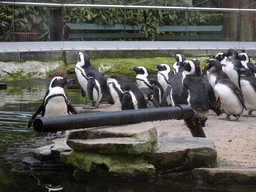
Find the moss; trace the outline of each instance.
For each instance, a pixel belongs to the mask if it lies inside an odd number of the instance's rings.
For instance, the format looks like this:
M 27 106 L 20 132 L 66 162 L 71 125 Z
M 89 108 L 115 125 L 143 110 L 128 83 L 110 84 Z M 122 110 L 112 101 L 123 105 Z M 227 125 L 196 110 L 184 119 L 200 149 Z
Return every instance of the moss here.
M 134 164 L 132 165 L 147 163 L 146 159 L 145 161 L 143 157 L 144 156 L 136 156 L 128 155 L 130 156 L 124 155 L 114 155 L 110 154 L 110 155 L 99 154 L 84 152 L 79 152 L 73 151 L 70 155 L 65 157 L 66 158 L 61 158 L 63 162 L 69 165 L 72 165 L 87 172 L 94 171 L 92 170 L 96 167 L 93 165 L 105 165 L 109 170 L 111 166 L 121 164 Z

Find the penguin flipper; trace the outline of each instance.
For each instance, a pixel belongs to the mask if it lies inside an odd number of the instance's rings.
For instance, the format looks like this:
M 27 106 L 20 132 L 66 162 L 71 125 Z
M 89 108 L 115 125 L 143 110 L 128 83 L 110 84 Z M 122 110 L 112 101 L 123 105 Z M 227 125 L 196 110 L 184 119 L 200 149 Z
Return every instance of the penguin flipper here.
M 243 107 L 247 110 L 247 107 L 246 109 L 244 98 L 242 92 L 238 89 L 237 88 L 234 92 L 237 96 L 239 100 Z
M 69 111 L 73 114 L 78 114 L 77 110 L 75 108 L 75 106 L 74 108 L 72 104 L 71 106 L 71 104 L 68 100 L 67 103 L 68 111 Z
M 121 109 L 124 110 L 132 109 L 134 107 L 131 106 L 132 100 L 130 93 L 126 91 L 126 93 L 125 91 L 122 98 Z
M 160 106 L 162 107 L 169 106 L 167 102 L 167 98 L 171 91 L 171 87 L 169 85 L 164 92 L 163 96 L 162 97 Z
M 93 101 L 93 88 L 94 88 L 96 84 L 94 79 L 93 78 L 89 78 L 87 86 L 87 92 L 90 99 L 91 100 Z
M 30 128 L 35 119 L 38 115 L 39 114 L 43 111 L 44 105 L 44 103 L 41 103 L 41 104 L 35 112 L 30 119 L 28 123 L 28 128 Z

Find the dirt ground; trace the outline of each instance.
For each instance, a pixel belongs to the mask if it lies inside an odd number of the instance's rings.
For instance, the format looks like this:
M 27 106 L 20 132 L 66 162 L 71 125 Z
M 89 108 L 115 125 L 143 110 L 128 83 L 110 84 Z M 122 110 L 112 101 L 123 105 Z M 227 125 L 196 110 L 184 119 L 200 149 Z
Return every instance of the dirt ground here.
M 229 165 L 231 162 L 231 165 L 235 165 L 252 167 L 256 167 L 256 111 L 253 113 L 254 117 L 248 117 L 246 116 L 248 112 L 244 111 L 242 115 L 237 122 L 232 115 L 230 121 L 225 120 L 226 114 L 222 114 L 218 117 L 214 112 L 210 111 L 208 115 L 208 119 L 204 128 L 203 129 L 206 135 L 206 137 L 214 141 L 216 147 L 218 159 L 218 163 L 221 165 Z M 165 121 L 154 121 L 153 123 L 157 129 L 159 135 L 163 132 L 172 132 L 172 133 L 190 137 L 192 137 L 190 131 L 185 124 L 184 120 L 167 120 Z M 114 105 L 113 105 L 102 110 L 103 111 L 113 111 L 120 110 Z
M 237 122 L 235 121 L 235 117 L 231 117 L 230 121 L 225 120 L 226 114 L 223 114 L 219 116 L 215 115 L 215 113 L 210 111 L 207 119 L 206 125 L 203 129 L 206 135 L 206 137 L 214 141 L 217 150 L 218 162 L 221 164 L 230 163 L 239 165 L 244 166 L 255 166 L 256 164 L 256 112 L 253 111 L 254 117 L 247 117 L 247 111 L 244 112 Z M 189 130 L 186 126 L 183 120 L 169 120 L 167 121 L 161 121 L 153 122 L 157 129 L 159 135 L 162 132 L 173 132 L 177 134 L 188 136 L 192 136 Z

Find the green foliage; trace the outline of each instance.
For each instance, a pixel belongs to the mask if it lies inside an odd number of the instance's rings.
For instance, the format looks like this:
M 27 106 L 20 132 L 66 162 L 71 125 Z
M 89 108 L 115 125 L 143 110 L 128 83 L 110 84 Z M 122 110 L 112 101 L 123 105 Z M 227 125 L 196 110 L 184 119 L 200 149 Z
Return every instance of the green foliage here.
M 13 29 L 17 32 L 30 32 L 37 33 L 40 35 L 39 36 L 38 40 L 45 41 L 49 40 L 49 9 L 45 7 L 22 6 L 21 6 L 0 6 L 0 41 L 8 41 L 12 40 L 12 35 Z

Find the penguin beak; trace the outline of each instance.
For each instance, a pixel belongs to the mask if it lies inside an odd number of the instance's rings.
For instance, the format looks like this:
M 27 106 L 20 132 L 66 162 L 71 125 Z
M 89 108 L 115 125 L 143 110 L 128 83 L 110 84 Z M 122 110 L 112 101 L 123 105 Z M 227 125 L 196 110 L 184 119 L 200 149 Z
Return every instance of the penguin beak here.
M 136 71 L 137 68 L 135 67 L 131 67 L 130 70 Z
M 204 60 L 205 63 L 209 63 L 211 61 L 209 60 Z
M 159 67 L 159 65 L 153 65 L 155 66 L 153 67 L 158 69 Z

